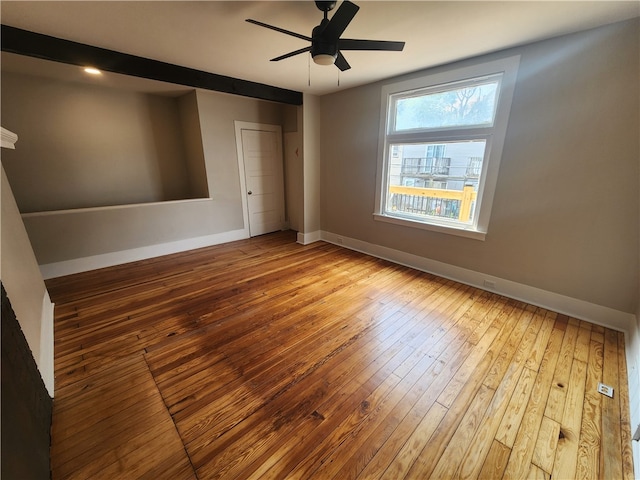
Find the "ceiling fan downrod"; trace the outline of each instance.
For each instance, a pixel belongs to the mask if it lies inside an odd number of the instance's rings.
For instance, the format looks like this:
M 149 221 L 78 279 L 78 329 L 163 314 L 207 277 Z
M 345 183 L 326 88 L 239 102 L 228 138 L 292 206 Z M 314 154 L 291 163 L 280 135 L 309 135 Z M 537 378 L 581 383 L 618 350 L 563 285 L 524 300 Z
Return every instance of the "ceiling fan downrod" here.
M 335 1 L 315 1 L 316 7 L 320 10 L 324 12 L 324 17 L 326 20 L 327 16 L 327 13 L 335 8 L 337 2 Z

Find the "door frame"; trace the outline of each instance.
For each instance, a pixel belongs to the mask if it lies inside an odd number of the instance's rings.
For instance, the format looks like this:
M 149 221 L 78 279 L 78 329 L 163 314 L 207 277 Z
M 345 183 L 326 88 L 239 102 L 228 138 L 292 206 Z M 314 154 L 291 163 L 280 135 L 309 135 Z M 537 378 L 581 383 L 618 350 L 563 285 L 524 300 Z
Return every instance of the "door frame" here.
M 280 205 L 283 215 L 283 222 L 280 229 L 285 228 L 286 217 L 286 213 L 284 201 L 285 194 L 284 187 L 284 168 L 283 151 L 282 128 L 280 125 L 265 124 L 241 121 L 234 121 L 238 167 L 241 194 L 243 217 L 243 228 L 247 238 L 251 237 L 249 221 L 249 211 L 247 195 L 246 177 L 242 139 L 242 130 L 254 130 L 271 132 L 276 133 L 277 155 L 281 162 L 282 174 L 282 190 L 280 193 Z

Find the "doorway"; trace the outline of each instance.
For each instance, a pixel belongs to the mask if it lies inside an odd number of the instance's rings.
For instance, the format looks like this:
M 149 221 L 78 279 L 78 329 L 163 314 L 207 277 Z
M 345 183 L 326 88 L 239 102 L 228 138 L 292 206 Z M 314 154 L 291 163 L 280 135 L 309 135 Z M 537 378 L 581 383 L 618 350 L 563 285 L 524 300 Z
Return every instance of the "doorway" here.
M 235 125 L 244 220 L 244 225 L 251 237 L 284 229 L 284 196 L 282 134 L 280 126 L 235 121 Z

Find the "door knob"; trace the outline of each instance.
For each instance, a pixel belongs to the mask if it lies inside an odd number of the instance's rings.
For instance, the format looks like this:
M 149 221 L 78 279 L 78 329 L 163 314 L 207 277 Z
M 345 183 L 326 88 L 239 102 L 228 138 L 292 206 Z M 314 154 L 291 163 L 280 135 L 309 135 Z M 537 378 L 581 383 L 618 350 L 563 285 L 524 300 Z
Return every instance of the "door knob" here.
M 251 195 L 252 193 L 252 192 L 250 189 L 248 192 L 248 195 Z

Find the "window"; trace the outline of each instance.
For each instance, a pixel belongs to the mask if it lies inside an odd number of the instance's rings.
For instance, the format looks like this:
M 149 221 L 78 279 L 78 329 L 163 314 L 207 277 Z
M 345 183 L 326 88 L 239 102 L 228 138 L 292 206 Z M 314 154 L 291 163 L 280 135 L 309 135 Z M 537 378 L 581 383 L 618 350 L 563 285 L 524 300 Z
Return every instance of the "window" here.
M 375 218 L 379 220 L 476 238 L 483 239 L 487 231 L 518 64 L 519 56 L 430 75 L 385 86 L 382 90 L 382 108 Z

